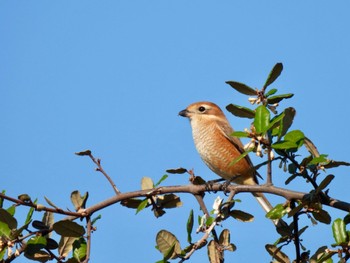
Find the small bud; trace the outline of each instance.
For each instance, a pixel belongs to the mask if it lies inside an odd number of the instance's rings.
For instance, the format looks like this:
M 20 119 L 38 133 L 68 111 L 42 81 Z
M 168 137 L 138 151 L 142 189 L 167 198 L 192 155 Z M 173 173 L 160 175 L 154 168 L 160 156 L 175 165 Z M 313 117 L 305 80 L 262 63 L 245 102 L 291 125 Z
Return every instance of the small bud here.
M 254 105 L 258 99 L 253 97 L 249 97 L 248 100 L 252 105 Z
M 270 150 L 270 160 L 273 160 L 274 158 L 274 154 L 273 150 Z
M 258 157 L 262 157 L 263 156 L 262 151 L 262 149 L 260 143 L 258 143 L 257 150 L 256 149 L 256 154 Z

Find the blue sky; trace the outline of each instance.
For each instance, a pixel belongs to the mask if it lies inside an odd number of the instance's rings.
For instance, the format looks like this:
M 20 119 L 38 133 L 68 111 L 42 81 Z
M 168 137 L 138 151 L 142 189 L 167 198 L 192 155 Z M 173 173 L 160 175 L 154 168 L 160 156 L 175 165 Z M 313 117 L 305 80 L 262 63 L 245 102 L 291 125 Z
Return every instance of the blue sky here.
M 93 204 L 114 195 L 112 189 L 101 175 L 95 172 L 93 164 L 88 159 L 75 156 L 74 152 L 90 148 L 94 155 L 101 158 L 105 169 L 122 192 L 140 189 L 141 178 L 147 176 L 158 180 L 167 169 L 177 167 L 194 168 L 196 173 L 207 179 L 216 178 L 201 161 L 193 145 L 189 122 L 178 116 L 178 112 L 193 102 L 203 100 L 213 101 L 223 108 L 230 103 L 249 106 L 247 99 L 224 83 L 228 80 L 235 80 L 260 88 L 274 63 L 284 63 L 284 71 L 274 86 L 282 93 L 296 93 L 291 100 L 281 103 L 281 107 L 294 106 L 297 112 L 294 128 L 303 130 L 317 145 L 321 153 L 327 153 L 331 159 L 348 161 L 348 101 L 350 93 L 348 77 L 350 65 L 349 2 L 344 0 L 333 3 L 326 1 L 289 2 L 271 1 L 222 1 L 216 3 L 202 1 L 0 1 L 0 85 L 2 121 L 2 137 L 0 151 L 2 167 L 1 188 L 14 197 L 25 192 L 45 204 L 44 195 L 63 208 L 72 208 L 69 199 L 71 191 L 78 189 L 82 192 L 89 191 L 89 204 Z M 176 234 L 184 247 L 186 242 L 185 225 L 190 208 L 195 207 L 195 215 L 199 214 L 195 200 L 189 196 L 180 195 L 185 204 L 182 208 L 169 211 L 163 218 L 155 219 L 150 211 L 144 211 L 135 217 L 135 212 L 116 205 L 104 210 L 93 237 L 92 262 L 109 262 L 112 256 L 125 262 L 154 262 L 162 257 L 154 248 L 156 232 L 165 228 Z M 261 209 L 250 195 L 239 195 L 243 201 L 239 208 L 254 214 L 256 218 L 253 223 L 225 222 L 224 227 L 230 228 L 232 241 L 239 247 L 235 253 L 226 253 L 226 261 L 249 262 L 252 256 L 261 258 L 261 262 L 268 262 L 270 258 L 264 250 L 264 244 L 274 242 L 277 238 L 271 223 L 266 220 Z M 325 226 L 310 227 L 303 244 L 311 250 L 332 243 L 330 228 Z M 330 195 L 347 201 L 350 197 L 347 189 L 349 168 L 340 168 L 331 172 L 336 175 Z M 250 125 L 248 120 L 236 118 L 227 114 L 234 129 L 241 130 Z M 171 175 L 165 185 L 187 184 L 187 176 Z M 287 175 L 276 169 L 275 183 L 282 187 Z M 203 262 L 206 258 L 206 250 L 196 252 L 191 262 Z M 296 190 L 306 190 L 299 181 L 289 187 Z M 209 194 L 206 200 L 209 207 L 216 195 Z M 328 209 L 336 217 L 345 215 L 332 209 Z M 271 198 L 276 203 L 282 199 Z M 261 160 L 254 158 L 255 164 Z

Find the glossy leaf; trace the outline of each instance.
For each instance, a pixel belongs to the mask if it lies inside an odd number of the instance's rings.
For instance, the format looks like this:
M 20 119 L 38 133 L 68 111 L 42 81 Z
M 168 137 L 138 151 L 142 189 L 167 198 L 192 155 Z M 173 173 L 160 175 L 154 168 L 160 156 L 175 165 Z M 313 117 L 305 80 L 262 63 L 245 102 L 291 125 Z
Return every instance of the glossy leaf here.
M 279 139 L 285 135 L 291 126 L 293 122 L 296 112 L 294 108 L 290 107 L 284 110 L 284 115 L 285 115 L 279 128 L 275 131 L 274 130 L 273 135 L 277 135 Z
M 282 218 L 286 213 L 287 215 L 287 211 L 283 204 L 277 204 L 276 206 L 269 211 L 266 215 L 267 218 L 272 219 L 278 219 Z
M 27 241 L 26 250 L 25 248 L 26 253 L 31 254 L 33 254 L 46 247 L 47 242 L 45 237 L 40 236 L 36 236 L 31 238 Z
M 248 133 L 246 132 L 240 131 L 236 131 L 230 134 L 230 136 L 234 137 L 243 138 L 248 137 Z
M 327 175 L 325 179 L 321 182 L 316 190 L 316 192 L 319 192 L 325 189 L 331 182 L 335 177 L 334 175 L 330 174 L 331 175 Z
M 273 89 L 269 90 L 269 91 L 265 93 L 265 97 L 271 96 L 272 95 L 276 93 L 277 91 L 277 89 Z
M 323 154 L 319 155 L 318 157 L 314 157 L 308 164 L 309 165 L 314 165 L 327 163 L 330 161 L 327 159 L 327 155 Z
M 173 234 L 166 230 L 163 230 L 159 231 L 156 237 L 156 243 L 159 250 L 163 255 L 164 257 L 172 247 L 173 246 L 174 246 L 174 250 L 170 257 L 168 258 L 173 259 L 174 259 L 178 257 L 181 253 L 180 243 L 179 242 L 175 236 Z
M 73 246 L 73 256 L 78 262 L 82 262 L 84 261 L 86 257 L 87 247 L 86 241 L 82 238 L 79 239 L 74 241 Z
M 302 145 L 301 140 L 303 143 L 304 137 L 305 139 L 304 133 L 299 130 L 294 130 L 289 132 L 284 136 L 284 140 L 294 142 L 300 147 Z
M 237 220 L 244 222 L 252 222 L 254 220 L 254 216 L 250 214 L 240 210 L 231 210 L 229 214 L 229 215 Z
M 2 208 L 0 208 L 0 221 L 6 224 L 7 224 L 10 229 L 16 229 L 17 227 L 17 220 L 6 210 Z
M 263 89 L 270 85 L 278 78 L 281 73 L 283 69 L 283 64 L 281 63 L 277 63 L 273 68 L 269 74 L 269 75 L 263 87 Z
M 137 214 L 145 208 L 146 208 L 149 202 L 148 198 L 145 199 L 139 204 L 137 208 L 136 213 Z
M 11 230 L 8 225 L 9 224 L 3 223 L 5 222 L 0 221 L 0 236 L 4 236 L 9 238 L 11 234 Z
M 168 174 L 167 176 L 166 174 L 162 176 L 159 180 L 154 186 L 155 187 L 156 187 L 162 183 L 162 182 L 168 178 Z
M 25 222 L 25 224 L 27 224 L 31 222 L 34 211 L 34 209 L 35 208 L 31 207 L 28 212 L 27 215 Z M 36 204 L 37 202 L 37 198 L 33 203 Z
M 350 163 L 348 162 L 341 161 L 337 161 L 331 160 L 331 161 L 323 166 L 327 169 L 338 167 L 341 166 L 350 166 Z
M 257 91 L 254 89 L 250 87 L 245 84 L 239 82 L 233 81 L 226 81 L 226 83 L 230 85 L 233 88 L 239 92 L 246 95 L 257 95 Z
M 274 149 L 278 149 L 285 150 L 297 148 L 298 146 L 295 142 L 287 141 L 279 141 L 281 142 L 277 142 L 271 145 L 272 148 Z
M 328 212 L 324 210 L 321 210 L 317 212 L 312 212 L 312 214 L 316 220 L 322 223 L 326 224 L 330 224 L 331 222 L 331 217 Z
M 230 162 L 229 166 L 232 166 L 239 162 L 241 160 L 245 158 L 249 153 L 250 151 L 251 153 L 252 149 L 249 151 L 243 152 L 242 154 Z
M 290 93 L 288 94 L 284 94 L 273 96 L 272 96 L 268 98 L 267 99 L 268 104 L 273 104 L 278 103 L 284 99 L 286 99 L 290 98 L 294 96 L 294 94 Z
M 187 230 L 187 239 L 188 243 L 192 244 L 192 236 L 191 236 L 193 228 L 194 222 L 193 209 L 191 209 L 187 222 L 186 228 Z
M 254 111 L 250 109 L 245 107 L 232 104 L 230 104 L 226 106 L 226 108 L 229 112 L 238 117 L 253 119 L 255 115 L 255 113 Z
M 58 234 L 62 236 L 69 237 L 80 237 L 84 235 L 85 234 L 85 230 L 84 227 L 74 222 L 67 220 L 62 220 L 53 224 L 53 230 Z
M 335 238 L 336 245 L 341 245 L 346 243 L 347 241 L 347 234 L 344 221 L 341 219 L 339 218 L 335 220 L 332 225 L 332 229 L 334 240 Z
M 254 126 L 257 134 L 262 134 L 266 132 L 269 126 L 270 122 L 270 113 L 267 108 L 263 105 L 261 105 L 256 109 L 254 121 Z

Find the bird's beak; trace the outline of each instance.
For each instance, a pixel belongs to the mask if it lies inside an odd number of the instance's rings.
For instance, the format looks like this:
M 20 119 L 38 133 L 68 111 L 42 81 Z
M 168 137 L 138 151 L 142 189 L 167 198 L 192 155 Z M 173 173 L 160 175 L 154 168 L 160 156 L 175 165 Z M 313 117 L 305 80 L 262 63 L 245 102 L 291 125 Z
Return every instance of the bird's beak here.
M 185 109 L 179 112 L 179 114 L 180 116 L 185 117 L 189 117 L 188 112 L 188 111 L 189 110 Z

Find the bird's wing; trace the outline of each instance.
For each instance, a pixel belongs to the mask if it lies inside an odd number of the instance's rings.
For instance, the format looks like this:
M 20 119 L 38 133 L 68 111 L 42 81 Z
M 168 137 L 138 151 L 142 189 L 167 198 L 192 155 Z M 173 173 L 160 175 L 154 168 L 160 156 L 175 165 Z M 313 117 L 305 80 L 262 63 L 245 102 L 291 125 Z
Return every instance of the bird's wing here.
M 220 130 L 225 137 L 226 138 L 233 144 L 238 151 L 242 154 L 245 152 L 244 147 L 242 143 L 239 138 L 235 137 L 231 135 L 234 131 L 232 127 L 225 122 L 219 122 Z M 261 177 L 255 169 L 253 164 L 249 156 L 247 155 L 246 154 L 245 159 L 252 168 L 255 176 L 256 177 L 258 176 Z M 258 182 L 257 179 L 258 178 L 255 178 L 256 183 Z

